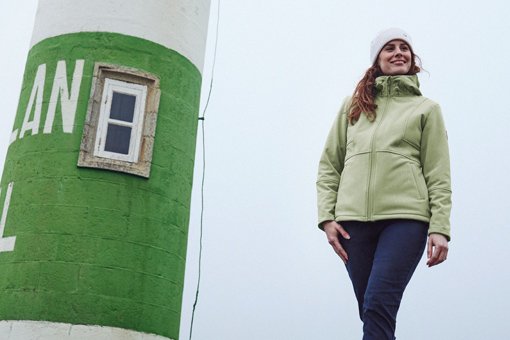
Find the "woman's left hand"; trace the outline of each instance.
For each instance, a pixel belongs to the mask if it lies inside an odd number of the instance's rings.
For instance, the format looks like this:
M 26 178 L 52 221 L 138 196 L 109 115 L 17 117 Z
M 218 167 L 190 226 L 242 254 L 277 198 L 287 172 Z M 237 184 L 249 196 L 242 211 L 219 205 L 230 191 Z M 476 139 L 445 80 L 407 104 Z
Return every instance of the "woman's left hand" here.
M 448 242 L 445 236 L 441 234 L 433 233 L 429 235 L 427 247 L 427 255 L 428 259 L 427 264 L 430 267 L 441 263 L 445 261 L 447 257 L 448 249 Z

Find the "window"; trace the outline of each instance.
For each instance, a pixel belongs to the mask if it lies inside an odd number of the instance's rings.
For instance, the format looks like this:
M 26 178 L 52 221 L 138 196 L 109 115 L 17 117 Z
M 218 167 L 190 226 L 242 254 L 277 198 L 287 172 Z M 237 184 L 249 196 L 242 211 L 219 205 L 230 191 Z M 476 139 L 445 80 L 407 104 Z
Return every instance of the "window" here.
M 94 150 L 94 156 L 120 160 L 137 163 L 138 161 L 141 135 L 143 124 L 143 110 L 147 91 L 147 87 L 143 85 L 133 84 L 107 78 L 105 81 L 103 93 Z
M 79 157 L 78 166 L 99 168 L 125 172 L 145 177 L 149 177 L 157 115 L 157 111 L 159 104 L 159 79 L 154 75 L 130 68 L 100 63 L 96 63 L 91 94 Z

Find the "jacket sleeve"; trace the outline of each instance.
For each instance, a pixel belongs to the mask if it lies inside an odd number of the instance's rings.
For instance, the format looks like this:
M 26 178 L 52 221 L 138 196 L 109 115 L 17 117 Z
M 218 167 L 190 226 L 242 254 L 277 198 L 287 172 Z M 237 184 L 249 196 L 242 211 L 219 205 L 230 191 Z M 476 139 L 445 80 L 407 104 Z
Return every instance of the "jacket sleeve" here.
M 449 221 L 452 204 L 451 199 L 451 188 L 450 165 L 449 152 L 447 134 L 440 106 L 436 105 L 427 117 L 424 123 L 421 144 L 421 161 L 424 177 L 428 188 L 429 202 L 431 214 L 429 229 L 429 234 L 434 233 L 443 234 L 450 241 L 450 221 Z
M 337 196 L 340 179 L 341 174 L 343 170 L 346 151 L 347 127 L 348 125 L 347 112 L 350 102 L 350 96 L 343 100 L 342 106 L 335 120 L 327 138 L 325 146 L 319 163 L 318 176 L 316 184 L 317 188 L 318 220 L 318 225 L 322 230 L 322 222 L 335 220 L 335 207 L 337 200 Z

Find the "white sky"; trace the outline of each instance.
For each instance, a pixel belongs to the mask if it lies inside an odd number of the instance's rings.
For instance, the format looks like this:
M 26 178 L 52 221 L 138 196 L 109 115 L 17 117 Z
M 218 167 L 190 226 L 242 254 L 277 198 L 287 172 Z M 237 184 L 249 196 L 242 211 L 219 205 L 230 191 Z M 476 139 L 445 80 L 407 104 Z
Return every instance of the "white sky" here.
M 415 1 L 267 0 L 252 1 L 222 0 L 220 12 L 219 37 L 212 95 L 206 117 L 206 174 L 202 280 L 193 333 L 194 340 L 242 340 L 361 339 L 361 325 L 352 288 L 344 267 L 316 226 L 315 180 L 318 161 L 328 131 L 344 96 L 350 94 L 360 77 L 369 66 L 369 43 L 378 30 L 394 26 L 404 28 L 413 38 L 415 49 L 429 73 L 420 75 L 422 93 L 441 104 L 447 125 L 451 153 L 453 190 L 452 239 L 448 261 L 429 270 L 423 258 L 405 294 L 397 322 L 397 338 L 418 340 L 433 339 L 505 339 L 509 333 L 508 314 L 510 278 L 509 253 L 510 224 L 503 218 L 510 208 L 510 167 L 508 157 L 510 114 L 506 101 L 510 71 L 507 62 L 510 51 L 510 4 L 506 1 Z M 0 59 L 2 112 L 0 116 L 0 170 L 3 165 L 13 124 L 37 4 L 37 0 L 7 1 L 0 13 L 0 43 L 4 48 Z M 197 141 L 197 155 L 180 339 L 188 339 L 190 318 L 196 287 L 200 212 L 201 136 Z M 202 97 L 205 101 L 210 79 L 215 33 L 217 0 L 213 0 Z

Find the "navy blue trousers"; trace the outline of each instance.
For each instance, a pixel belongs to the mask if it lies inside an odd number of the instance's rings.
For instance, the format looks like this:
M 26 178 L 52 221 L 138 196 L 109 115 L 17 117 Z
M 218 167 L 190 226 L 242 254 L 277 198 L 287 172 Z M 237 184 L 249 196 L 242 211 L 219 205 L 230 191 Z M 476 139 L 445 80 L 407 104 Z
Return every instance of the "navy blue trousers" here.
M 347 221 L 339 222 L 350 235 L 349 241 L 340 237 L 340 241 L 348 256 L 346 267 L 353 285 L 358 304 L 360 317 L 363 322 L 363 340 L 395 340 L 396 317 L 404 291 L 421 258 L 426 244 L 428 228 L 428 223 L 414 220 L 395 219 L 372 222 Z

